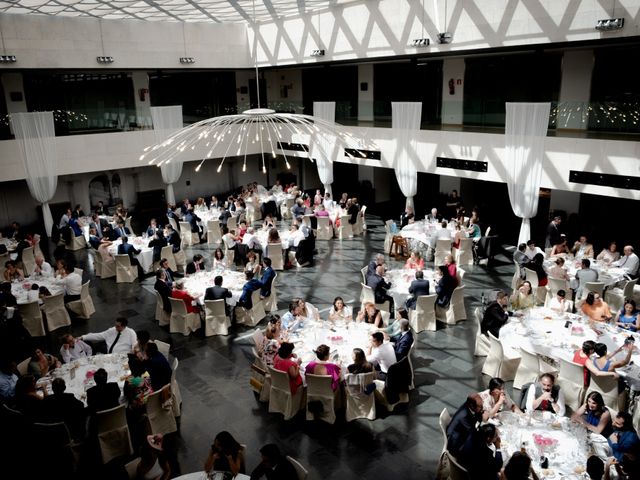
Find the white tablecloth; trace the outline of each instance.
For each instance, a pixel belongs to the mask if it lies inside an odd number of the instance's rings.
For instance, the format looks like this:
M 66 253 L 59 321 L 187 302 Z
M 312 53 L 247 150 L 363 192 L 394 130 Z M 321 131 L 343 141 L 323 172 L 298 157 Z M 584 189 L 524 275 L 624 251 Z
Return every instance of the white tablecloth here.
M 107 372 L 109 382 L 116 382 L 122 388 L 126 379 L 130 374 L 127 355 L 123 353 L 113 353 L 115 354 L 97 355 L 87 358 L 78 359 L 63 365 L 59 368 L 53 370 L 47 375 L 39 379 L 37 383 L 38 387 L 46 388 L 48 393 L 52 393 L 51 382 L 56 378 L 64 378 L 66 385 L 66 392 L 74 394 L 76 398 L 82 401 L 86 404 L 86 390 L 95 385 L 93 378 L 93 373 L 100 368 L 104 368 Z
M 435 248 L 435 239 L 432 238 L 437 230 L 441 229 L 440 223 L 430 223 L 425 220 L 404 226 L 399 233 L 402 237 L 409 239 L 410 246 L 412 250 L 426 251 L 430 247 Z M 453 238 L 455 233 L 453 224 L 451 221 L 447 227 L 453 241 Z M 422 245 L 414 243 L 419 241 Z
M 416 270 L 410 269 L 395 269 L 389 270 L 385 273 L 385 279 L 392 284 L 391 288 L 387 292 L 393 297 L 396 308 L 404 305 L 406 300 L 409 295 L 409 288 L 412 281 L 415 280 L 415 274 Z M 430 269 L 423 270 L 424 278 L 430 282 L 430 293 L 435 293 L 435 284 L 433 279 L 434 275 L 434 271 Z
M 603 282 L 607 288 L 613 286 L 624 279 L 624 269 L 616 267 L 610 267 L 605 263 L 594 260 L 590 260 L 590 267 L 599 273 L 597 282 Z M 581 260 L 575 260 L 573 257 L 562 255 L 566 261 L 564 267 L 569 275 L 571 287 L 575 289 L 578 285 L 575 277 L 576 273 L 581 267 Z M 555 263 L 555 257 L 552 258 L 545 261 L 544 265 L 546 270 L 549 270 Z
M 268 231 L 263 229 L 259 229 L 255 234 L 259 241 L 263 252 L 266 251 L 268 244 Z M 291 233 L 289 230 L 280 230 L 278 231 L 282 244 L 282 249 L 285 250 L 289 247 L 289 241 Z
M 65 291 L 61 285 L 56 284 L 53 277 L 32 276 L 21 282 L 12 282 L 11 289 L 12 293 L 16 299 L 18 304 L 24 304 L 29 303 L 27 296 L 27 294 L 33 284 L 36 284 L 40 287 L 45 286 L 53 296 L 54 295 L 61 293 Z
M 549 412 L 536 412 L 532 415 L 520 415 L 508 412 L 499 415 L 498 428 L 502 443 L 503 458 L 505 465 L 513 453 L 524 447 L 533 461 L 532 466 L 541 479 L 561 478 L 578 480 L 584 471 L 588 457 L 593 453 L 605 460 L 611 453 L 606 440 L 603 436 L 588 432 L 584 426 L 573 423 L 567 417 L 559 417 Z M 542 454 L 549 459 L 548 469 L 541 469 L 538 460 Z M 545 441 L 552 445 L 538 446 Z
M 153 249 L 148 246 L 150 239 L 139 237 L 128 237 L 128 243 L 132 244 L 136 249 L 141 250 L 141 253 L 136 256 L 144 272 L 147 273 L 151 272 L 153 267 Z M 120 238 L 118 239 L 109 246 L 109 251 L 114 257 L 117 253 L 118 246 L 122 243 Z
M 213 271 L 196 273 L 185 278 L 184 282 L 185 288 L 190 295 L 195 297 L 200 296 L 198 300 L 200 303 L 204 302 L 204 295 L 207 288 L 214 286 L 214 280 L 217 275 L 223 275 L 223 287 L 228 288 L 232 294 L 232 298 L 226 299 L 227 303 L 232 306 L 235 306 L 239 299 L 242 292 L 243 287 L 246 282 L 244 273 L 230 270 L 215 270 Z

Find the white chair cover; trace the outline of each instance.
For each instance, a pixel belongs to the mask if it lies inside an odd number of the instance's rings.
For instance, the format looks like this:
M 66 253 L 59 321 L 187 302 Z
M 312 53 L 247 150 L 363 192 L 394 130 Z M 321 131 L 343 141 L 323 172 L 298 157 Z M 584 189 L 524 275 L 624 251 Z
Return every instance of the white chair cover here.
M 177 431 L 177 425 L 172 408 L 167 409 L 163 408 L 163 398 L 170 398 L 171 385 L 167 384 L 161 389 L 148 396 L 146 407 L 147 416 L 151 434 L 167 434 Z
M 71 325 L 71 321 L 68 313 L 65 307 L 63 294 L 62 293 L 44 298 L 44 311 L 47 323 L 47 330 L 50 332 L 62 327 Z
M 161 248 L 161 259 L 166 257 L 168 264 L 169 268 L 174 272 L 177 272 L 178 268 L 174 256 L 171 245 L 168 245 Z
M 340 216 L 340 227 L 334 227 L 334 232 L 336 237 L 341 240 L 349 239 L 353 237 L 353 233 L 351 224 L 349 222 L 350 216 L 345 214 Z
M 207 223 L 207 241 L 208 245 L 217 245 L 221 243 L 222 239 L 221 231 L 219 223 L 219 220 L 208 220 Z
M 306 374 L 305 378 L 307 385 L 306 419 L 309 420 L 319 419 L 331 424 L 335 423 L 336 417 L 334 403 L 334 392 L 331 387 L 332 379 L 331 375 L 320 375 Z M 319 402 L 322 406 L 322 412 L 314 415 L 309 409 L 309 402 Z
M 88 319 L 96 312 L 95 307 L 90 294 L 89 287 L 90 281 L 86 281 L 82 286 L 81 293 L 81 298 L 78 300 L 70 302 L 66 305 L 68 309 L 76 314 L 79 318 Z
M 467 319 L 464 303 L 464 285 L 460 285 L 454 289 L 448 308 L 444 309 L 436 304 L 436 318 L 445 323 L 450 325 L 454 325 L 459 321 Z
M 473 265 L 473 239 L 469 238 L 465 238 L 460 240 L 459 248 L 457 249 L 456 256 L 455 260 L 457 265 Z
M 42 313 L 40 309 L 38 300 L 25 304 L 18 304 L 18 309 L 22 318 L 23 325 L 29 332 L 32 337 L 42 337 L 46 335 L 44 326 Z
M 269 367 L 268 370 L 271 377 L 271 385 L 268 411 L 271 413 L 282 413 L 285 420 L 289 420 L 294 417 L 303 406 L 303 398 L 304 390 L 302 386 L 299 387 L 295 395 L 291 393 L 288 374 Z
M 583 403 L 585 391 L 584 388 L 584 366 L 560 358 L 560 371 L 556 382 L 563 392 L 565 400 L 565 405 L 573 411 L 577 410 Z
M 253 327 L 255 327 L 266 315 L 264 307 L 264 303 L 260 298 L 260 291 L 259 289 L 252 292 L 252 309 L 246 309 L 243 307 L 236 307 L 236 319 L 237 323 Z
M 474 356 L 487 356 L 491 348 L 491 344 L 489 338 L 481 332 L 481 324 L 483 316 L 482 310 L 479 306 L 474 309 L 474 315 L 476 322 L 477 331 L 476 332 L 476 338 Z
M 205 300 L 205 307 L 206 314 L 205 323 L 205 336 L 222 335 L 228 335 L 228 329 L 231 325 L 230 319 L 226 316 L 225 309 L 225 299 L 220 299 L 218 300 Z
M 167 360 L 169 359 L 170 348 L 170 344 L 156 339 L 154 339 L 154 343 L 156 343 L 158 347 L 158 350 L 164 355 Z
M 426 330 L 429 331 L 436 331 L 436 325 L 435 302 L 438 294 L 433 294 L 431 295 L 424 295 L 417 297 L 416 310 L 409 310 L 409 319 L 411 327 L 416 334 Z
M 171 314 L 163 309 L 164 305 L 163 300 L 158 291 L 154 291 L 156 298 L 156 302 L 155 319 L 159 321 L 159 326 L 164 326 L 170 324 L 170 318 Z
M 82 234 L 81 236 L 73 237 L 70 243 L 65 246 L 65 249 L 71 251 L 75 251 L 83 249 L 87 247 L 86 239 Z
M 375 400 L 375 396 L 371 393 L 367 395 L 365 391 L 366 386 L 374 382 L 374 372 L 369 373 L 355 374 L 345 373 L 345 380 L 346 410 L 345 415 L 347 422 L 360 418 L 366 418 L 370 420 L 375 420 L 376 416 Z
M 330 221 L 329 217 L 317 217 L 317 227 L 316 236 L 317 240 L 331 240 L 333 237 L 333 228 Z
M 520 390 L 524 384 L 531 382 L 535 382 L 538 376 L 539 370 L 539 361 L 537 355 L 522 348 L 520 350 L 521 359 L 513 383 L 513 388 Z
M 137 267 L 131 265 L 131 261 L 129 255 L 115 255 L 116 275 L 116 283 L 130 283 L 138 278 L 138 271 Z
M 279 271 L 284 271 L 284 264 L 282 250 L 282 243 L 277 242 L 275 243 L 268 243 L 267 247 L 268 251 L 268 255 L 272 262 L 272 269 Z
M 96 423 L 98 434 L 98 438 L 103 464 L 109 463 L 113 459 L 122 456 L 132 455 L 133 451 L 132 445 L 126 418 L 126 405 L 122 404 L 111 409 L 100 411 L 96 413 Z
M 505 356 L 505 352 L 501 341 L 489 332 L 488 335 L 490 341 L 491 347 L 488 355 L 483 366 L 482 373 L 492 378 L 497 377 L 501 378 L 506 381 L 514 380 L 518 366 L 520 362 L 520 356 L 513 352 L 509 352 L 509 356 Z
M 390 301 L 387 301 L 382 304 L 375 303 L 375 296 L 373 289 L 363 283 L 361 283 L 362 290 L 361 295 L 361 304 L 362 302 L 361 308 L 364 308 L 365 303 L 373 303 L 375 304 L 375 308 L 386 312 L 390 312 Z
M 172 309 L 170 320 L 170 333 L 181 333 L 185 336 L 187 336 L 192 332 L 194 332 L 200 328 L 200 317 L 198 313 L 187 313 L 186 305 L 183 300 L 179 299 L 169 298 Z
M 286 458 L 293 466 L 296 472 L 298 479 L 299 480 L 306 480 L 308 476 L 308 472 L 307 471 L 297 460 L 292 457 L 288 456 L 286 456 Z
M 22 257 L 23 271 L 25 276 L 30 276 L 35 269 L 35 258 L 34 251 L 33 247 L 28 247 L 22 250 Z

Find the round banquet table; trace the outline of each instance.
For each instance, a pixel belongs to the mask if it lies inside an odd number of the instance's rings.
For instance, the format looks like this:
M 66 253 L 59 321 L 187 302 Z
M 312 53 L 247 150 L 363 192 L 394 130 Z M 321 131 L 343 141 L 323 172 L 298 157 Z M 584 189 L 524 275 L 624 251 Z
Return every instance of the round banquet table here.
M 593 329 L 581 316 L 567 313 L 562 314 L 543 307 L 538 307 L 526 311 L 524 317 L 510 317 L 509 322 L 500 329 L 500 338 L 505 348 L 516 350 L 524 349 L 532 353 L 549 357 L 555 360 L 561 359 L 572 362 L 574 352 L 579 349 L 584 341 L 591 340 L 606 344 L 610 353 L 622 345 L 627 336 L 632 335 L 636 339 L 635 344 L 640 346 L 640 334 L 631 332 L 605 323 L 596 323 Z M 636 346 L 636 352 L 631 356 L 635 364 L 640 363 L 640 354 Z M 625 352 L 619 352 L 615 358 L 619 359 L 624 357 Z M 569 320 L 571 325 L 565 326 Z
M 404 238 L 408 239 L 410 248 L 412 250 L 416 250 L 421 252 L 424 259 L 426 255 L 430 247 L 435 248 L 435 240 L 432 238 L 436 231 L 441 228 L 439 223 L 431 223 L 423 220 L 421 221 L 412 223 L 407 225 L 400 230 L 399 234 Z M 453 222 L 449 222 L 447 228 L 450 232 L 452 241 L 454 236 Z
M 200 272 L 190 275 L 184 279 L 184 284 L 185 288 L 190 295 L 194 297 L 199 297 L 197 302 L 204 303 L 204 295 L 207 288 L 214 286 L 214 278 L 220 274 L 223 278 L 223 287 L 228 288 L 232 294 L 231 298 L 226 299 L 227 303 L 232 306 L 236 305 L 241 295 L 243 286 L 246 282 L 244 272 L 240 272 L 232 270 L 213 269 L 212 271 Z
M 625 272 L 623 268 L 615 267 L 611 267 L 606 263 L 591 259 L 590 267 L 598 273 L 598 282 L 603 282 L 607 288 L 611 287 L 625 278 Z M 576 260 L 571 256 L 561 255 L 565 260 L 564 267 L 569 276 L 571 288 L 575 289 L 579 286 L 577 280 L 575 277 L 576 273 L 581 267 L 581 260 Z M 557 256 L 545 260 L 544 266 L 547 270 L 554 266 Z
M 136 256 L 140 265 L 145 273 L 151 273 L 153 266 L 153 248 L 147 247 L 150 239 L 143 237 L 133 237 L 128 237 L 128 243 L 133 245 L 137 250 L 141 250 L 141 253 Z M 115 256 L 117 253 L 118 246 L 122 243 L 120 238 L 111 243 L 113 244 L 108 247 L 110 253 Z
M 67 393 L 73 393 L 75 397 L 86 404 L 86 390 L 95 385 L 93 378 L 93 373 L 100 368 L 104 368 L 107 372 L 109 382 L 117 382 L 121 390 L 126 379 L 130 374 L 127 354 L 123 353 L 105 354 L 101 354 L 85 358 L 81 358 L 65 364 L 60 367 L 53 370 L 47 375 L 39 379 L 36 386 L 46 390 L 50 395 L 52 392 L 51 383 L 56 378 L 62 378 L 65 380 Z
M 37 275 L 33 275 L 21 282 L 17 281 L 12 282 L 11 289 L 12 293 L 16 299 L 18 304 L 23 304 L 30 303 L 27 294 L 30 289 L 32 284 L 36 284 L 41 287 L 43 286 L 47 288 L 52 295 L 54 295 L 65 292 L 62 286 L 55 283 L 55 279 L 52 277 L 44 277 Z
M 267 250 L 268 244 L 268 230 L 263 229 L 257 230 L 255 234 L 259 242 L 264 253 Z M 281 240 L 282 246 L 283 251 L 289 248 L 289 240 L 292 233 L 288 230 L 279 230 L 278 232 Z
M 415 274 L 416 270 L 410 269 L 394 269 L 386 271 L 385 275 L 385 279 L 391 283 L 391 287 L 388 291 L 388 294 L 392 296 L 396 308 L 404 306 L 406 300 L 409 295 L 409 288 L 413 280 L 415 280 Z M 430 293 L 435 293 L 434 272 L 431 268 L 423 270 L 424 275 L 424 279 L 429 281 Z
M 532 414 L 518 414 L 510 412 L 502 412 L 497 419 L 492 419 L 491 423 L 496 423 L 502 441 L 501 446 L 504 464 L 508 462 L 509 458 L 517 451 L 524 447 L 529 455 L 533 459 L 532 466 L 539 478 L 544 479 L 582 479 L 588 457 L 593 453 L 604 460 L 611 454 L 606 438 L 598 434 L 588 432 L 584 426 L 574 423 L 568 417 L 559 417 L 549 412 L 536 412 Z M 537 460 L 542 454 L 549 459 L 549 465 L 547 469 L 542 469 Z

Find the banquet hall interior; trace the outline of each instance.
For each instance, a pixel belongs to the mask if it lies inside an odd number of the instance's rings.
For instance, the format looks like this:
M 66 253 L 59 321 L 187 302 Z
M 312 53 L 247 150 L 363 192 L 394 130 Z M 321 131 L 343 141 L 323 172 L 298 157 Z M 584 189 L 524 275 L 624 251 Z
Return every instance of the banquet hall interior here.
M 636 329 L 614 324 L 628 299 L 639 301 L 636 212 L 640 198 L 640 0 L 569 2 L 514 0 L 124 0 L 0 1 L 0 313 L 0 403 L 2 469 L 30 478 L 48 473 L 55 478 L 136 479 L 149 457 L 158 478 L 202 479 L 215 436 L 226 430 L 243 448 L 245 478 L 264 461 L 260 448 L 273 443 L 294 463 L 298 479 L 482 478 L 447 449 L 447 418 L 463 410 L 468 395 L 488 390 L 492 377 L 503 377 L 507 394 L 521 407 L 521 392 L 550 370 L 566 396 L 567 415 L 533 417 L 505 412 L 491 419 L 501 433 L 504 463 L 519 453 L 525 432 L 551 432 L 547 467 L 537 461 L 546 452 L 529 447 L 538 478 L 579 478 L 591 452 L 605 461 L 613 456 L 606 439 L 569 420 L 596 387 L 614 419 L 618 410 L 630 413 L 635 431 L 640 428 L 640 370 L 634 364 L 615 366 L 621 379 L 604 389 L 594 373 L 590 384 L 568 382 L 563 370 L 586 339 L 604 343 L 619 361 L 628 335 L 640 346 Z M 324 398 L 319 414 L 308 380 L 296 408 L 294 390 L 280 390 L 262 352 L 276 314 L 284 320 L 300 298 L 312 313 L 277 340 L 291 340 L 304 368 L 324 343 L 342 368 L 341 386 Z M 61 378 L 84 410 L 97 368 L 104 367 L 123 393 L 116 427 L 88 412 L 82 435 L 43 416 L 30 417 L 13 402 L 24 379 L 36 371 L 36 395 L 52 396 L 54 379 Z M 382 312 L 383 327 L 397 335 L 406 316 L 414 345 L 396 362 L 409 374 L 397 398 L 388 371 L 354 395 L 345 375 L 354 347 L 368 351 L 373 325 L 355 320 L 369 302 Z M 171 382 L 134 408 L 125 390 L 139 357 L 113 351 L 122 334 L 101 342 L 94 334 L 112 329 L 117 318 L 128 319 L 127 330 L 148 332 L 171 366 Z M 270 259 L 277 274 L 268 296 L 258 286 L 252 307 L 242 295 L 249 250 Z M 165 306 L 157 281 L 165 258 L 191 298 Z M 509 297 L 509 316 L 497 339 L 479 324 L 502 291 Z M 433 294 L 418 297 L 417 309 L 404 309 L 416 268 L 408 266 L 417 253 Z M 219 274 L 232 295 L 216 315 L 203 296 Z M 65 360 L 65 334 L 86 338 L 94 356 L 70 362 Z M 559 313 L 549 307 L 558 291 L 554 270 L 558 258 L 565 262 L 562 292 L 575 303 Z M 581 307 L 597 293 L 611 311 L 594 322 Z M 453 258 L 455 288 L 443 299 L 439 268 Z M 353 311 L 353 322 L 330 319 L 337 296 Z M 383 256 L 384 300 L 372 280 L 379 254 Z M 640 450 L 623 468 L 610 467 L 620 478 L 638 466 Z M 519 264 L 518 247 L 530 240 L 537 251 Z M 528 305 L 522 306 L 522 284 L 535 279 Z M 585 286 L 583 257 L 597 276 Z M 55 271 L 45 275 L 38 263 L 40 255 Z M 76 291 L 69 290 L 69 275 L 80 274 Z M 226 233 L 240 229 L 255 245 Z M 640 363 L 640 350 L 631 343 L 630 358 Z M 213 258 L 217 248 L 225 255 L 224 266 Z M 162 434 L 161 450 L 148 435 Z M 266 268 L 250 265 L 259 280 Z M 157 235 L 163 252 L 148 244 Z M 203 267 L 191 263 L 197 254 L 204 258 Z M 533 254 L 543 257 L 537 274 Z M 635 270 L 624 267 L 635 256 Z M 4 396 L 13 380 L 12 398 Z

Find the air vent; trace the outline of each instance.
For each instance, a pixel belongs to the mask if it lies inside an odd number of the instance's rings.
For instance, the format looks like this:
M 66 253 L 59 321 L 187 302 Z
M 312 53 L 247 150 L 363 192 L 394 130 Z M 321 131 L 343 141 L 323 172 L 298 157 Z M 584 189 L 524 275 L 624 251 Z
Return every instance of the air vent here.
M 442 168 L 448 168 L 456 170 L 461 170 L 477 172 L 488 172 L 488 162 L 469 160 L 456 159 L 443 157 L 437 157 L 437 167 Z
M 569 174 L 569 182 L 573 183 L 582 184 L 602 186 L 616 188 L 625 189 L 640 190 L 640 177 L 598 173 L 594 172 L 575 171 L 571 170 Z

